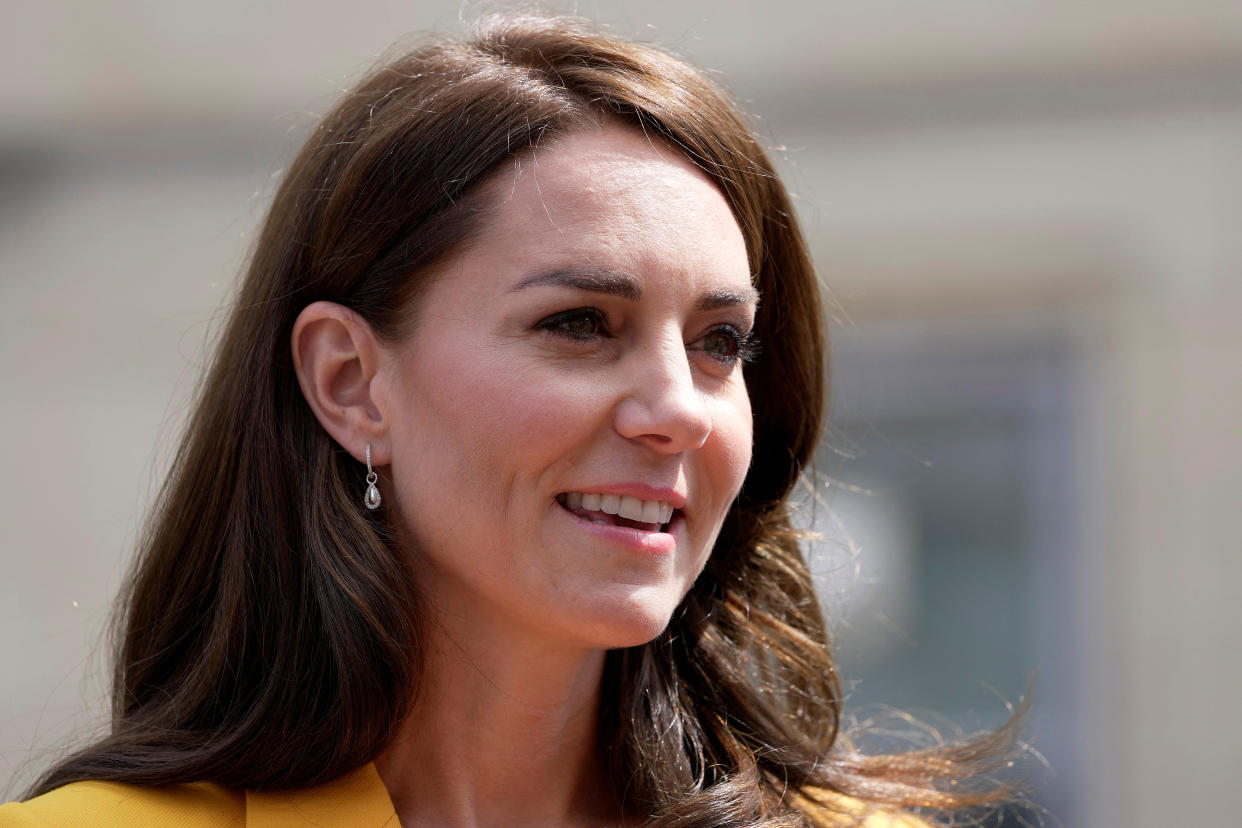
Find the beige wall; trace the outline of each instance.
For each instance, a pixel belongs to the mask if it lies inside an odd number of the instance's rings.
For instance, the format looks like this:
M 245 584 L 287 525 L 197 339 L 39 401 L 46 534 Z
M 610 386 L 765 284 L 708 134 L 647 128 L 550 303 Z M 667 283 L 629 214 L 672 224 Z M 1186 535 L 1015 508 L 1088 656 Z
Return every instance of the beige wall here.
M 1235 781 L 1242 766 L 1242 714 L 1232 698 L 1242 682 L 1242 618 L 1232 594 L 1242 575 L 1234 508 L 1242 490 L 1242 232 L 1242 13 L 1235 2 L 867 2 L 577 3 L 582 12 L 681 49 L 716 69 L 750 102 L 777 143 L 823 270 L 847 319 L 939 319 L 964 329 L 1055 330 L 1078 345 L 1086 379 L 1078 405 L 1083 454 L 1066 472 L 1085 495 L 1075 526 L 1084 589 L 1079 697 L 1086 712 L 1084 807 L 1065 822 L 1097 826 L 1230 825 Z M 386 3 L 164 4 L 10 3 L 0 48 L 0 430 L 0 659 L 0 779 L 23 785 L 67 735 L 85 733 L 99 722 L 107 665 L 96 653 L 104 618 L 145 509 L 157 491 L 216 314 L 227 294 L 282 159 L 335 93 L 400 34 L 429 26 L 456 28 L 457 3 Z

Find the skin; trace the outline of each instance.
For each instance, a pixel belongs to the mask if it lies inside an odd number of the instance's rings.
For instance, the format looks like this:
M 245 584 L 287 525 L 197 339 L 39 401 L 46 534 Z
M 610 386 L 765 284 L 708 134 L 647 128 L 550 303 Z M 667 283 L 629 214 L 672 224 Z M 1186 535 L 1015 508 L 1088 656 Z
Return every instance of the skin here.
M 600 767 L 596 728 L 604 651 L 641 644 L 658 635 L 702 568 L 750 463 L 752 415 L 735 346 L 752 325 L 756 306 L 743 237 L 724 198 L 708 178 L 678 153 L 627 127 L 607 124 L 569 135 L 497 172 L 485 185 L 491 207 L 482 235 L 430 276 L 408 336 L 398 343 L 380 342 L 357 315 L 328 302 L 306 308 L 293 331 L 294 358 L 305 396 L 330 434 L 360 460 L 369 441 L 385 502 L 428 604 L 427 668 L 413 710 L 377 764 L 404 825 L 612 825 L 626 823 Z M 635 543 L 595 530 L 557 501 L 563 493 L 642 484 L 685 502 L 666 532 L 651 532 Z

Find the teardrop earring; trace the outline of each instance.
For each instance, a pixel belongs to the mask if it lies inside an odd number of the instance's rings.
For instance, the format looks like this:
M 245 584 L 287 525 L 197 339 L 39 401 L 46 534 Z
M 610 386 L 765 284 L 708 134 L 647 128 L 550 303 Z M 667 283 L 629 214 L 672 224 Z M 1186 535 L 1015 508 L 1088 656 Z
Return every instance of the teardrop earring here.
M 365 450 L 367 469 L 366 481 L 368 485 L 363 502 L 367 509 L 372 510 L 376 510 L 379 506 L 381 502 L 381 496 L 377 486 L 378 475 L 373 471 L 371 463 L 371 444 L 367 442 Z

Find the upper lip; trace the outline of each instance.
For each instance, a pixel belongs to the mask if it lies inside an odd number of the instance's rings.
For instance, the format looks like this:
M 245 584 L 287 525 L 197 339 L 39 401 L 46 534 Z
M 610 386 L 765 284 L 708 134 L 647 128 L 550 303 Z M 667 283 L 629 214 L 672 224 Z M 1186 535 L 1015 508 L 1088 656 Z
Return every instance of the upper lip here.
M 612 494 L 620 496 L 632 496 L 644 501 L 662 501 L 667 503 L 674 509 L 683 509 L 687 501 L 686 495 L 671 488 L 654 486 L 639 482 L 628 482 L 624 483 L 594 484 L 565 490 L 576 492 L 602 494 Z

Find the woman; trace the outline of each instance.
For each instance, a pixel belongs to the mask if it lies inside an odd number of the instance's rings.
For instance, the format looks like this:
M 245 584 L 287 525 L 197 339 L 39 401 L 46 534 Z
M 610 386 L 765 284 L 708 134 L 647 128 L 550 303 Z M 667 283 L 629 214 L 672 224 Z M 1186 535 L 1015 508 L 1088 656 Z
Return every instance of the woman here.
M 280 187 L 126 592 L 111 735 L 47 772 L 26 804 L 0 808 L 0 824 L 92 818 L 131 823 L 414 825 L 914 825 L 901 806 L 975 806 L 997 792 L 956 786 L 994 746 L 985 744 L 908 755 L 867 757 L 852 752 L 838 733 L 841 700 L 819 608 L 785 501 L 815 449 L 823 413 L 826 352 L 816 280 L 787 195 L 763 151 L 724 94 L 686 63 L 566 19 L 488 19 L 467 42 L 429 45 L 373 72 L 317 127 Z

